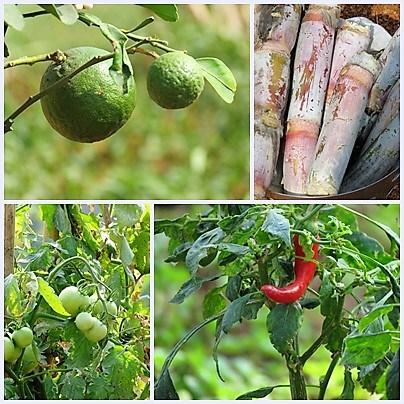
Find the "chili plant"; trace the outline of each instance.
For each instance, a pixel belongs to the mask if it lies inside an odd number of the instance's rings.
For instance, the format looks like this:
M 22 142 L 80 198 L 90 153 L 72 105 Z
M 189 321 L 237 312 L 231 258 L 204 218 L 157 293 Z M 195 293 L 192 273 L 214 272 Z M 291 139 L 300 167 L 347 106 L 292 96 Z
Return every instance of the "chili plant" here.
M 186 343 L 209 324 L 214 323 L 212 358 L 215 362 L 218 377 L 225 382 L 227 366 L 223 372 L 221 349 L 223 341 L 249 327 L 248 323 L 262 319 L 262 312 L 268 313 L 266 323 L 259 324 L 268 333 L 268 343 L 284 364 L 283 383 L 277 385 L 274 372 L 268 372 L 266 385 L 245 392 L 225 399 L 250 399 L 268 397 L 278 388 L 289 388 L 291 399 L 323 399 L 328 398 L 355 399 L 359 386 L 378 398 L 399 399 L 399 304 L 400 300 L 398 251 L 400 242 L 399 237 L 390 227 L 371 218 L 351 207 L 339 205 L 212 205 L 204 214 L 187 214 L 174 219 L 155 220 L 155 234 L 164 233 L 168 239 L 168 255 L 165 262 L 186 266 L 190 277 L 172 298 L 170 304 L 181 304 L 187 299 L 203 297 L 203 318 L 178 341 L 156 372 L 155 399 L 179 399 L 176 385 L 181 385 L 181 391 L 187 390 L 187 380 L 176 378 L 175 359 Z M 337 368 L 343 376 L 339 395 L 328 393 Z M 301 332 L 303 323 L 311 322 L 313 318 L 321 320 L 309 326 L 316 333 L 311 340 Z M 315 366 L 318 350 L 328 352 L 329 365 Z M 364 226 L 373 228 L 387 236 L 381 241 L 365 233 Z M 204 384 L 201 374 L 195 376 Z M 313 369 L 322 370 L 313 376 Z
M 28 205 L 7 205 L 5 211 L 6 224 L 5 241 L 5 280 L 4 293 L 5 323 L 5 399 L 11 399 L 149 399 L 149 309 L 148 286 L 149 262 L 149 207 L 137 205 Z

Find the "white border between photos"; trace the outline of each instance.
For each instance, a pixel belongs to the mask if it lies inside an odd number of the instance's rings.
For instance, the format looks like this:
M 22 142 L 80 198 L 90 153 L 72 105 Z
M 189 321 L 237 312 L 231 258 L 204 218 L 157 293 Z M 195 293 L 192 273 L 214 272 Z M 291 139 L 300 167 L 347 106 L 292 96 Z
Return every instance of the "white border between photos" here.
M 155 5 L 168 3 L 185 4 L 193 3 L 198 4 L 250 4 L 250 110 L 250 176 L 249 180 L 250 186 L 250 200 L 121 200 L 117 201 L 111 200 L 16 200 L 4 200 L 4 134 L 2 128 L 2 140 L 0 148 L 0 159 L 3 163 L 1 167 L 0 186 L 1 199 L 0 204 L 0 249 L 2 257 L 0 261 L 1 268 L 0 275 L 4 279 L 4 204 L 17 204 L 23 202 L 36 204 L 55 203 L 104 203 L 127 204 L 135 203 L 144 204 L 150 204 L 151 213 L 150 218 L 150 313 L 151 319 L 150 342 L 150 365 L 151 395 L 150 400 L 144 400 L 148 402 L 153 401 L 154 361 L 154 248 L 154 205 L 175 204 L 209 204 L 213 203 L 222 204 L 245 204 L 254 203 L 261 204 L 265 203 L 278 204 L 314 204 L 318 203 L 327 204 L 334 203 L 356 205 L 363 205 L 381 203 L 401 204 L 401 195 L 399 200 L 386 201 L 334 200 L 275 201 L 271 200 L 263 201 L 254 201 L 253 178 L 253 116 L 254 110 L 253 101 L 253 73 L 254 69 L 253 64 L 253 35 L 254 23 L 253 8 L 254 4 L 276 3 L 281 4 L 287 4 L 291 2 L 241 0 L 237 1 L 224 0 L 220 1 L 208 1 L 182 0 L 178 1 L 154 1 Z M 397 1 L 352 1 L 328 2 L 335 4 L 401 4 Z M 89 2 L 95 4 L 130 4 L 134 3 L 143 4 L 151 3 L 145 0 L 134 1 L 122 0 L 116 3 L 102 0 Z M 4 73 L 2 68 L 0 75 L 0 83 L 2 87 L 0 98 L 2 106 L 1 111 L 2 120 L 4 120 Z M 4 393 L 4 363 L 1 359 L 0 371 L 2 378 L 0 389 L 0 400 L 3 401 Z M 400 384 L 401 397 L 404 397 L 404 375 L 401 371 Z M 325 2 L 316 0 L 308 2 L 297 0 L 292 2 L 299 4 L 312 3 L 322 4 Z M 34 4 L 35 2 L 27 0 L 19 0 L 18 4 Z M 112 403 L 133 402 L 130 400 L 111 400 Z M 404 4 L 400 9 L 400 20 L 404 18 Z M 2 62 L 4 60 L 4 47 L 1 46 L 0 53 Z M 0 300 L 4 302 L 4 288 L 1 287 Z M 4 304 L 1 304 L 0 316 L 4 319 Z M 204 403 L 217 403 L 217 400 L 198 400 Z M 400 42 L 401 60 L 403 66 L 403 46 Z M 2 4 L 17 4 L 11 0 L 4 0 Z M 3 344 L 0 344 L 0 358 L 3 358 Z M 403 227 L 403 219 L 400 208 L 400 227 Z M 4 321 L 1 320 L 1 332 L 4 336 Z M 276 400 L 280 403 L 291 403 L 291 400 Z M 46 0 L 41 3 L 48 4 L 56 3 L 53 1 Z M 219 400 L 225 403 L 235 402 L 235 400 Z M 3 21 L 3 6 L 0 10 L 1 21 Z M 403 88 L 401 88 L 400 99 L 403 99 Z M 403 181 L 400 176 L 400 188 L 402 188 Z M 402 325 L 404 316 L 401 311 L 401 323 Z M 4 33 L 2 29 L 2 43 L 4 43 Z M 403 136 L 400 131 L 400 141 L 403 142 Z M 401 363 L 404 357 L 404 352 L 401 352 Z M 400 262 L 404 254 L 400 252 Z M 75 402 L 88 402 L 82 399 Z M 62 402 L 67 400 L 55 400 L 55 402 Z M 24 400 L 20 402 L 26 403 L 31 401 Z M 340 402 L 351 403 L 351 401 L 338 401 Z M 332 402 L 332 400 L 324 400 L 324 402 Z M 399 114 L 402 119 L 403 111 Z M 378 402 L 370 400 L 368 402 Z

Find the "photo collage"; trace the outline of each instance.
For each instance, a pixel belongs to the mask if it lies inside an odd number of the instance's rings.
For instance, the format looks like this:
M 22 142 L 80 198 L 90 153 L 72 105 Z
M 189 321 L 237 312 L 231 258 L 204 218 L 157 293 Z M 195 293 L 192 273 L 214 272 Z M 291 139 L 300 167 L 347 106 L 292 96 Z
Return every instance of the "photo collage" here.
M 269 1 L 156 3 L 95 1 L 87 4 L 13 2 L 5 0 L 0 8 L 3 21 L 3 120 L 1 223 L 3 248 L 2 329 L 2 400 L 206 401 L 271 400 L 392 400 L 400 403 L 400 204 L 400 3 L 280 3 Z

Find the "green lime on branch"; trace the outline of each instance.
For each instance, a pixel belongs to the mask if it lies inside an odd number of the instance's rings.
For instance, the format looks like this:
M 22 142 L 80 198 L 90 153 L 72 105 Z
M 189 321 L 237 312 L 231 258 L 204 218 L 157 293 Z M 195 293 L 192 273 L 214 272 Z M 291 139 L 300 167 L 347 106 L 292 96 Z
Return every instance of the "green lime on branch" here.
M 195 101 L 200 95 L 204 87 L 204 78 L 201 68 L 195 59 L 188 55 L 182 52 L 169 52 L 159 57 L 151 66 L 148 73 L 147 82 L 147 87 L 149 95 L 157 104 L 166 109 L 178 109 L 187 107 Z
M 116 83 L 110 74 L 111 60 L 106 60 L 91 66 L 81 72 L 43 97 L 41 101 L 42 109 L 46 118 L 52 127 L 63 136 L 71 140 L 86 143 L 90 143 L 102 140 L 112 135 L 125 124 L 131 115 L 136 105 L 136 91 L 134 79 L 132 75 L 127 82 L 127 91 L 125 92 L 123 87 Z M 107 55 L 107 51 L 91 47 L 78 47 L 66 51 L 66 60 L 61 63 L 52 63 L 44 73 L 41 83 L 41 92 L 70 74 L 85 63 L 96 57 Z

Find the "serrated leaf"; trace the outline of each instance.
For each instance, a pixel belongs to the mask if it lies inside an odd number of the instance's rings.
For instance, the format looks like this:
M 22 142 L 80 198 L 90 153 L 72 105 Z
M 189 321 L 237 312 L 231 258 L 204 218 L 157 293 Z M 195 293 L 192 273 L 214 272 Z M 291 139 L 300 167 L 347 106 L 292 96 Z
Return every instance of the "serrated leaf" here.
M 24 28 L 25 24 L 24 18 L 22 14 L 17 5 L 11 4 L 5 4 L 4 7 L 4 20 L 7 25 L 19 31 L 20 31 Z
M 276 209 L 270 209 L 266 216 L 265 220 L 262 226 L 262 230 L 272 235 L 279 237 L 283 241 L 284 241 L 287 246 L 291 246 L 290 233 L 290 224 L 287 218 L 286 218 Z
M 138 6 L 141 6 L 150 10 L 153 12 L 162 19 L 169 22 L 174 22 L 178 21 L 179 17 L 178 10 L 177 6 L 174 4 L 142 4 Z
M 64 316 L 69 317 L 70 315 L 64 308 L 59 298 L 56 294 L 54 290 L 44 279 L 39 277 L 38 279 L 39 293 L 52 309 L 57 313 Z
M 78 17 L 78 13 L 75 7 L 71 4 L 60 5 L 46 4 L 41 4 L 39 6 L 57 18 L 63 23 L 67 25 L 72 25 L 77 21 Z
M 202 72 L 205 78 L 212 86 L 217 93 L 225 102 L 229 104 L 233 102 L 235 93 L 237 88 L 237 84 L 233 74 L 229 68 L 219 59 L 211 57 L 205 57 L 196 59 L 200 66 L 201 66 Z
M 293 341 L 301 326 L 303 318 L 302 317 L 303 311 L 301 307 L 298 303 L 288 304 L 289 305 L 278 304 L 269 312 L 267 319 L 267 327 L 270 337 L 270 339 L 274 347 L 282 354 L 289 352 L 291 350 Z
M 385 357 L 389 349 L 391 341 L 391 336 L 387 331 L 370 335 L 361 335 L 345 338 L 345 347 L 342 358 L 342 363 L 347 366 L 353 367 L 370 365 Z

